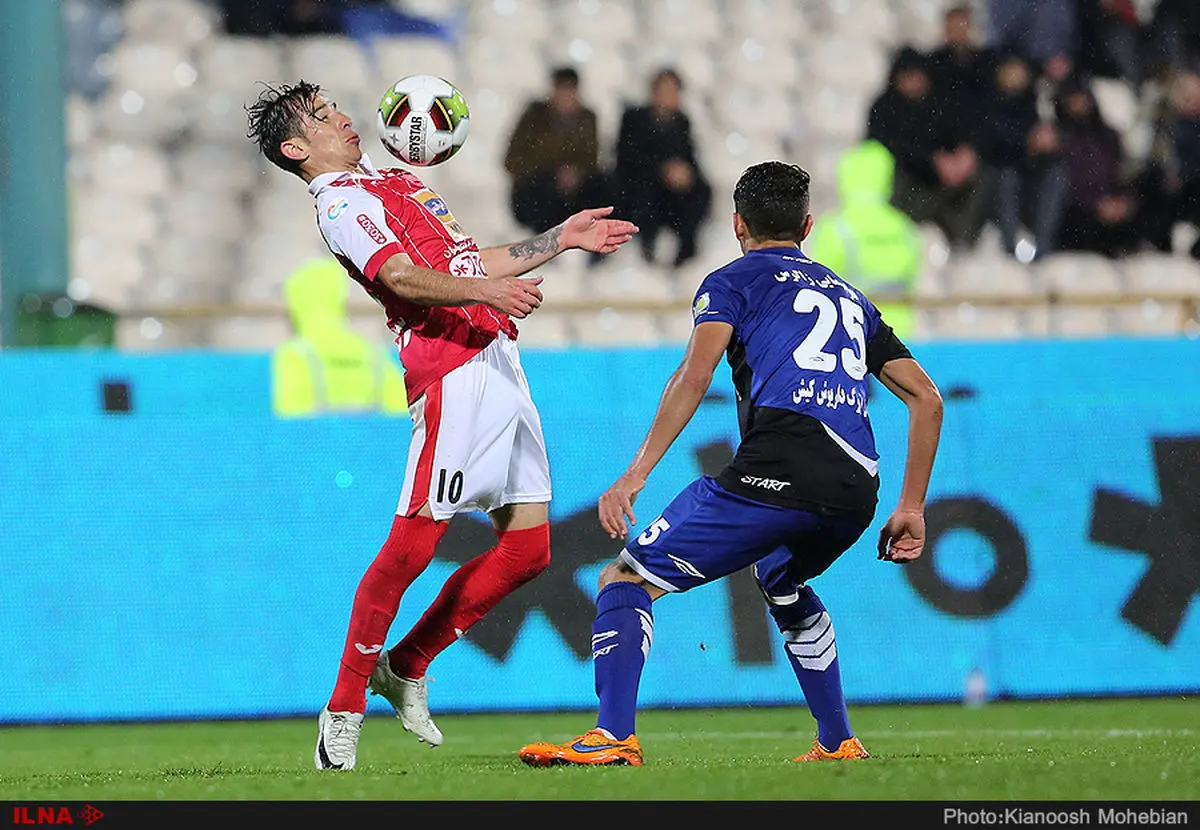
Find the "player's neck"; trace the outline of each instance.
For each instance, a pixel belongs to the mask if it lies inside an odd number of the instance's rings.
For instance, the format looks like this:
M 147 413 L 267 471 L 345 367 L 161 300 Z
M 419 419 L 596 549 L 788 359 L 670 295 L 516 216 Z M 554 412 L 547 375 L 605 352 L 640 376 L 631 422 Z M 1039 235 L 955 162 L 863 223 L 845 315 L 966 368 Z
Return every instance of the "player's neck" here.
M 748 253 L 749 251 L 773 248 L 793 248 L 799 250 L 800 244 L 793 240 L 759 240 L 744 238 L 741 241 L 741 247 L 744 253 Z
M 305 168 L 302 172 L 302 177 L 306 183 L 310 183 L 319 176 L 331 173 L 335 174 L 350 173 L 367 173 L 360 163 L 354 163 L 335 166 L 331 165 L 323 167 L 319 169 L 311 168 Z

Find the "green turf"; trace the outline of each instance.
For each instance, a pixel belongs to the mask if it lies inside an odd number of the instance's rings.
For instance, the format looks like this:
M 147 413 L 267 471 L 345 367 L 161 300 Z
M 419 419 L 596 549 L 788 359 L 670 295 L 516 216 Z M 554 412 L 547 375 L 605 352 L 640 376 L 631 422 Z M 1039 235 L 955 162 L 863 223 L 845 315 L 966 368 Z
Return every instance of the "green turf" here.
M 644 768 L 524 768 L 515 751 L 530 740 L 566 740 L 595 723 L 589 714 L 484 715 L 440 717 L 447 743 L 434 750 L 416 742 L 393 718 L 372 713 L 365 725 L 355 772 L 322 774 L 311 769 L 316 720 L 163 724 L 15 727 L 0 729 L 0 800 L 134 800 L 484 799 L 489 800 L 602 799 L 617 786 L 624 799 L 717 800 L 971 800 L 975 799 L 1192 800 L 1200 797 L 1200 700 L 1177 698 L 1111 701 L 995 703 L 976 709 L 950 705 L 857 707 L 851 710 L 852 722 L 874 758 L 864 762 L 794 765 L 789 760 L 812 744 L 812 722 L 804 708 L 642 712 L 638 732 L 647 758 Z

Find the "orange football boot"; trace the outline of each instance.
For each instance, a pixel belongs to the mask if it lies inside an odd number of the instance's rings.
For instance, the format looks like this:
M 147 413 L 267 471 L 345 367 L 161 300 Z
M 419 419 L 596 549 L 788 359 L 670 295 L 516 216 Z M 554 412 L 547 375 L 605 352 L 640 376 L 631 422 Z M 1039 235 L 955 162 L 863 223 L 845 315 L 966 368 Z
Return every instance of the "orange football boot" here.
M 822 747 L 819 740 L 814 741 L 813 748 L 806 753 L 792 760 L 796 762 L 820 761 L 833 760 L 858 760 L 867 759 L 871 757 L 857 737 L 851 737 L 842 742 L 836 751 L 831 752 Z
M 542 767 L 557 765 L 622 765 L 643 766 L 642 752 L 637 738 L 634 734 L 623 740 L 615 740 L 599 729 L 593 729 L 572 741 L 562 744 L 553 744 L 545 742 L 537 742 L 522 747 L 518 754 L 521 760 L 528 765 Z

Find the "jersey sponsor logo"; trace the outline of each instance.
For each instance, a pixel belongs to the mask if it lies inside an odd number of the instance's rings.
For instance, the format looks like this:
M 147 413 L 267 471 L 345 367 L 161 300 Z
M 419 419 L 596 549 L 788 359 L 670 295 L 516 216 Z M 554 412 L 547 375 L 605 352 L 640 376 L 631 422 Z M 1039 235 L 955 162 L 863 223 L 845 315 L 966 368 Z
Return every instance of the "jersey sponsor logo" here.
M 327 218 L 331 221 L 337 220 L 349 206 L 348 200 L 344 199 L 337 199 L 328 206 L 326 213 Z
M 360 214 L 356 218 L 357 223 L 360 225 L 372 240 L 381 245 L 386 244 L 387 238 L 383 233 L 366 214 Z
M 423 188 L 412 193 L 410 196 L 441 222 L 453 240 L 458 241 L 467 239 L 468 235 L 456 219 L 443 198 L 435 192 L 427 188 Z
M 741 483 L 777 492 L 786 487 L 791 486 L 791 482 L 756 476 L 744 475 L 741 479 Z

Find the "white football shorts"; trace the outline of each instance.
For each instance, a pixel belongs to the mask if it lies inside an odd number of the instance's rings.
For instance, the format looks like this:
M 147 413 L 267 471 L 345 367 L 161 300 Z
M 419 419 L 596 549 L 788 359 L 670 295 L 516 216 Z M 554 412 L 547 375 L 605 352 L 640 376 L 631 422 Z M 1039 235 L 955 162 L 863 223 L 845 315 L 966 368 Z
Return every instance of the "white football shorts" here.
M 413 431 L 403 486 L 397 510 L 398 515 L 413 516 L 428 501 L 434 519 L 444 520 L 464 511 L 490 511 L 508 504 L 550 502 L 551 496 L 549 465 L 540 419 L 521 365 L 516 344 L 501 332 L 495 341 L 467 362 L 428 387 L 422 397 L 410 407 Z

